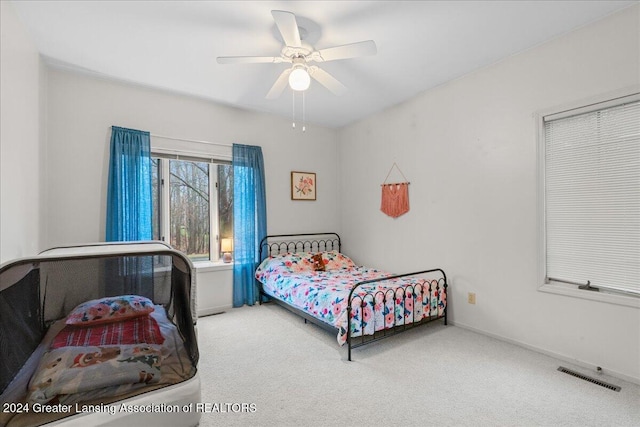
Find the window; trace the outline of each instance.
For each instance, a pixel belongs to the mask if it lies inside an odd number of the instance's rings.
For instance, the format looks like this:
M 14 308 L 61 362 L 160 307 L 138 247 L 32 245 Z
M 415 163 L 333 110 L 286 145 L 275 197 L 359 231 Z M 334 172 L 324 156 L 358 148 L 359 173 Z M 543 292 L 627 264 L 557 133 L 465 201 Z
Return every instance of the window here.
M 544 260 L 545 282 L 577 285 L 582 289 L 597 288 L 601 291 L 640 296 L 640 96 L 635 95 L 543 117 L 542 162 L 544 213 Z
M 153 157 L 153 175 L 152 179 L 153 191 L 153 239 L 167 241 L 172 247 L 185 253 L 194 261 L 216 260 L 220 258 L 220 239 L 233 237 L 233 183 L 232 168 L 231 164 L 214 163 L 206 159 L 191 158 L 187 159 L 180 159 L 161 157 Z

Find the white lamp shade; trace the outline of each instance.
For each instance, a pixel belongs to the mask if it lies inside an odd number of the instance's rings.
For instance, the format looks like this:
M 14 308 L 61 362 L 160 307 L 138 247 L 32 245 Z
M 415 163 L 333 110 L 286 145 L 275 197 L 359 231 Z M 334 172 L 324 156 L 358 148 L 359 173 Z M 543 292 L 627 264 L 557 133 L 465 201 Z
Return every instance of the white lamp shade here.
M 289 84 L 292 89 L 298 91 L 303 91 L 308 89 L 310 85 L 310 77 L 307 71 L 303 68 L 296 68 L 289 74 Z
M 228 238 L 225 238 L 221 239 L 221 251 L 224 252 L 232 252 L 233 250 L 233 239 Z

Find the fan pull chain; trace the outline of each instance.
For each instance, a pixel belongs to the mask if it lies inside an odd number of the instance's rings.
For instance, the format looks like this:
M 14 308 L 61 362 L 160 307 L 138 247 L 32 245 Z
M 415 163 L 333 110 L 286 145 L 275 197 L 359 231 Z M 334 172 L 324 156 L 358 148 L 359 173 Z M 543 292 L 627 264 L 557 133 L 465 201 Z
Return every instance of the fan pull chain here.
M 295 121 L 295 91 L 292 91 L 292 106 L 293 104 L 292 113 L 292 127 L 294 130 L 296 126 Z
M 302 100 L 302 132 L 306 132 L 306 98 L 304 90 L 301 94 Z M 292 91 L 292 129 L 296 130 L 296 101 L 295 103 L 296 95 L 296 91 Z

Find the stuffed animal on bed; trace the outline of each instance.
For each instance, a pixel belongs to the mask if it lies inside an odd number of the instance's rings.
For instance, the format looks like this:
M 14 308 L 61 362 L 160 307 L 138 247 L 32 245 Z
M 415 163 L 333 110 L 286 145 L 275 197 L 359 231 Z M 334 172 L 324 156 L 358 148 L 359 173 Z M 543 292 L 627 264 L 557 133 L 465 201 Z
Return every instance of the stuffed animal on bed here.
M 317 253 L 312 256 L 312 258 L 313 266 L 315 271 L 325 271 L 325 265 L 322 254 L 321 253 Z

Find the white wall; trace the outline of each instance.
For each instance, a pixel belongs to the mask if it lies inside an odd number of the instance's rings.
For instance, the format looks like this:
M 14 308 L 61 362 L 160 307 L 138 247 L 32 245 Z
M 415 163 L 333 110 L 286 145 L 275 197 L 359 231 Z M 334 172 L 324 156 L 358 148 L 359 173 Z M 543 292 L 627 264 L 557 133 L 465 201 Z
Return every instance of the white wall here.
M 309 125 L 305 134 L 292 130 L 290 121 L 265 114 L 249 112 L 194 98 L 51 68 L 48 74 L 48 131 L 46 185 L 45 191 L 47 210 L 45 247 L 105 240 L 106 185 L 108 177 L 110 130 L 112 125 L 145 130 L 157 135 L 223 143 L 237 143 L 262 146 L 265 164 L 267 200 L 268 232 L 272 234 L 334 230 L 338 228 L 337 196 L 336 131 Z M 208 267 L 197 271 L 198 313 L 202 315 L 219 312 L 231 307 L 231 273 L 229 269 Z M 317 202 L 294 202 L 290 200 L 290 174 L 292 170 L 317 172 Z M 179 142 L 152 138 L 152 145 L 173 146 L 185 145 Z
M 270 115 L 245 111 L 194 98 L 69 72 L 51 68 L 48 77 L 48 164 L 47 179 L 48 231 L 44 246 L 104 240 L 106 192 L 108 174 L 110 126 L 114 125 L 149 131 L 159 135 L 224 143 L 234 142 L 262 146 L 265 161 L 268 219 L 268 232 L 273 233 L 334 229 L 338 226 L 337 197 L 336 135 L 334 130 L 309 126 L 306 133 L 292 130 L 290 121 Z M 318 200 L 314 202 L 294 202 L 290 200 L 290 174 L 291 170 L 316 171 L 318 182 Z
M 441 266 L 450 275 L 450 312 L 455 323 L 469 327 L 590 366 L 600 366 L 606 371 L 640 382 L 640 309 L 538 292 L 537 247 L 536 112 L 640 84 L 639 6 L 635 6 L 584 28 L 429 91 L 409 101 L 338 131 L 341 181 L 350 183 L 340 190 L 340 215 L 345 251 L 361 263 L 380 266 L 398 272 Z M 410 213 L 393 220 L 380 212 L 380 185 L 395 160 L 410 182 Z M 467 292 L 477 293 L 477 305 L 467 305 Z
M 0 6 L 0 29 L 1 33 L 0 58 L 0 91 L 1 95 L 0 115 L 0 263 L 19 257 L 36 254 L 40 247 L 40 155 L 41 151 L 40 132 L 40 93 L 45 81 L 42 77 L 39 53 L 9 2 L 1 1 Z

